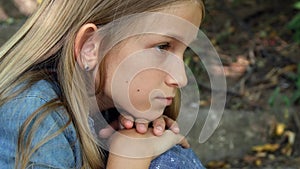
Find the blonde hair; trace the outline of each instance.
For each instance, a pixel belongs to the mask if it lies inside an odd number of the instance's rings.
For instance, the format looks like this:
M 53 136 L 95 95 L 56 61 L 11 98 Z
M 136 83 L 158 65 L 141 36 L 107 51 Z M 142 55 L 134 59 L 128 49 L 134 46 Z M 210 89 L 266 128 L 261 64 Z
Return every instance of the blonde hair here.
M 54 137 L 60 133 L 72 122 L 75 126 L 82 150 L 83 168 L 104 168 L 104 158 L 95 141 L 89 129 L 87 107 L 85 91 L 81 88 L 72 86 L 74 78 L 79 73 L 75 71 L 74 44 L 76 33 L 83 24 L 88 23 L 93 23 L 97 25 L 104 25 L 114 20 L 126 15 L 148 11 L 158 10 L 171 4 L 185 2 L 182 0 L 153 0 L 151 1 L 145 0 L 83 0 L 74 2 L 69 0 L 44 0 L 39 8 L 26 22 L 22 27 L 7 43 L 3 45 L 0 51 L 0 106 L 21 92 L 22 91 L 13 91 L 20 83 L 29 82 L 23 89 L 24 90 L 37 81 L 45 78 L 43 68 L 53 62 L 53 68 L 56 72 L 62 92 L 61 98 L 55 99 L 43 106 L 29 117 L 23 125 L 25 128 L 20 129 L 16 163 L 16 168 L 26 168 L 29 162 L 30 156 L 38 147 L 38 146 L 30 151 L 28 146 L 24 145 L 25 139 L 31 140 L 32 138 L 25 138 L 26 131 L 34 132 L 40 123 L 48 113 L 60 106 L 64 106 L 68 112 L 69 120 L 67 124 L 59 131 L 52 136 L 48 140 Z M 36 116 L 38 119 L 36 124 L 32 129 L 28 126 Z M 77 86 L 84 85 L 84 80 L 78 77 L 76 83 Z M 43 112 L 42 115 L 38 116 L 38 111 Z M 99 68 L 104 71 L 104 64 Z M 203 8 L 202 0 L 199 2 Z M 175 112 L 173 109 L 168 112 Z

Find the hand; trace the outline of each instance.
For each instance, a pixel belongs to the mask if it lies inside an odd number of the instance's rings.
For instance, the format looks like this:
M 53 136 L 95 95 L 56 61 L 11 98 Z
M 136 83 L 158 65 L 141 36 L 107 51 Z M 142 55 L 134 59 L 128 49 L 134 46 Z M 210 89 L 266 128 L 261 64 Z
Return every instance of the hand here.
M 109 125 L 105 128 L 99 131 L 99 136 L 102 138 L 109 138 L 114 132 L 115 131 L 123 128 L 130 129 L 134 127 L 134 123 L 137 132 L 142 134 L 147 132 L 149 124 L 149 122 L 144 120 L 138 119 L 134 121 L 134 119 L 130 116 L 124 116 L 120 115 L 118 120 L 114 121 Z M 177 135 L 180 131 L 178 125 L 175 121 L 168 117 L 164 115 L 163 115 L 152 122 L 153 126 L 153 134 L 156 136 L 161 136 L 165 130 L 166 128 L 171 130 L 172 131 Z
M 110 140 L 110 152 L 107 164 L 107 169 L 120 168 L 141 169 L 141 168 L 145 169 L 149 168 L 151 161 L 159 155 L 166 151 L 174 145 L 178 143 L 185 147 L 189 147 L 189 146 L 185 138 L 183 138 L 180 134 L 176 134 L 169 130 L 166 130 L 161 137 L 155 137 L 151 128 L 149 128 L 145 134 L 136 133 L 138 132 L 133 129 L 122 130 L 113 134 Z
M 137 133 L 134 129 L 121 130 L 114 133 L 110 139 L 110 154 L 114 154 L 120 156 L 128 158 L 149 158 L 153 159 L 159 155 L 163 153 L 172 147 L 176 144 L 180 144 L 182 147 L 186 148 L 190 147 L 186 139 L 180 134 L 176 134 L 169 130 L 165 130 L 163 134 L 160 137 L 154 136 L 153 132 L 150 127 L 147 132 L 144 134 Z
M 170 118 L 164 115 L 163 115 L 156 119 L 152 122 L 153 132 L 155 136 L 161 136 L 165 130 L 166 128 L 171 130 L 172 131 L 176 134 L 178 134 L 180 131 L 178 126 L 176 122 Z M 149 122 L 145 120 L 141 119 L 136 119 L 135 122 L 135 124 L 137 132 L 142 134 L 147 132 L 149 124 Z M 133 123 L 134 119 L 131 117 L 120 116 L 120 121 L 124 128 L 129 129 L 133 128 Z

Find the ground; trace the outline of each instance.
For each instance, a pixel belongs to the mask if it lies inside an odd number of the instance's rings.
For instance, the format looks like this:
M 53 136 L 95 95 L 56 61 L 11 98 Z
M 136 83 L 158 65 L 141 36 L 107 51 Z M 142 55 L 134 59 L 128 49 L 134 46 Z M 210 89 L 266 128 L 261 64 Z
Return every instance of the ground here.
M 268 168 L 291 169 L 299 169 L 300 163 L 300 124 L 299 99 L 295 99 L 300 92 L 300 45 L 293 40 L 293 31 L 288 29 L 286 24 L 299 12 L 291 6 L 298 0 L 288 0 L 283 2 L 279 0 L 213 0 L 207 2 L 207 8 L 206 17 L 201 28 L 211 41 L 220 56 L 227 75 L 227 90 L 226 109 L 218 129 L 209 140 L 201 144 L 197 141 L 211 102 L 209 84 L 204 71 L 196 69 L 199 86 L 201 92 L 200 113 L 188 137 L 194 149 L 207 168 L 255 168 L 264 169 Z M 21 26 L 25 19 L 23 15 L 15 9 L 5 14 L 8 7 L 0 3 L 0 39 L 1 45 Z
M 202 28 L 217 50 L 222 60 L 227 76 L 228 91 L 226 109 L 218 129 L 213 136 L 206 144 L 200 145 L 198 154 L 205 160 L 205 163 L 208 168 L 291 168 L 298 169 L 300 165 L 300 150 L 299 145 L 300 129 L 299 94 L 300 68 L 300 45 L 293 41 L 293 32 L 287 28 L 287 24 L 299 11 L 293 10 L 292 6 L 296 1 L 291 0 L 283 2 L 266 0 L 266 1 L 252 0 L 237 1 L 229 0 L 221 0 L 217 1 L 208 1 L 206 19 L 203 24 Z M 207 93 L 207 98 L 201 101 L 204 107 L 211 102 L 209 94 L 210 92 L 206 81 L 200 83 L 200 89 L 203 93 Z M 206 147 L 212 147 L 210 150 Z

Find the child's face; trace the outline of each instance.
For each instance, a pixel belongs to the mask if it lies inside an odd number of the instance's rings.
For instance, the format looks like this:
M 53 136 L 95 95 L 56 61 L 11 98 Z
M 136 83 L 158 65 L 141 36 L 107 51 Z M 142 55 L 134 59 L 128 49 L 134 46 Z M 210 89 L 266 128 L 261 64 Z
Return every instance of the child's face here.
M 165 107 L 171 105 L 177 88 L 184 87 L 187 82 L 183 61 L 183 54 L 187 46 L 183 43 L 171 37 L 155 34 L 145 34 L 128 38 L 117 45 L 108 53 L 106 61 L 106 78 L 104 92 L 107 96 L 113 100 L 115 105 L 127 111 L 133 110 L 125 106 L 129 106 L 126 101 L 124 102 L 119 98 L 126 96 L 136 111 L 145 112 L 151 108 L 151 112 L 159 112 L 161 115 L 165 108 Z M 199 27 L 201 22 L 202 14 L 199 6 L 192 3 L 180 3 L 160 12 L 177 16 L 188 21 L 197 27 Z M 168 69 L 175 65 L 170 62 L 170 65 L 165 65 L 166 70 L 156 67 L 159 66 L 159 62 L 166 61 L 160 53 L 165 51 L 174 55 L 167 57 L 172 57 L 176 67 L 175 69 Z M 185 33 L 181 32 L 173 36 L 184 36 Z M 148 62 L 153 62 L 156 66 L 152 66 Z M 130 79 L 127 75 L 131 72 Z

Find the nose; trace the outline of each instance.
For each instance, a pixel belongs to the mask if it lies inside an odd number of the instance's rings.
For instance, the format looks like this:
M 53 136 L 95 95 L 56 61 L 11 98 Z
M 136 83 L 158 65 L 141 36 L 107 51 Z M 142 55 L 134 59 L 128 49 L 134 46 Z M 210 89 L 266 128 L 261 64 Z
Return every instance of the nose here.
M 165 82 L 168 86 L 173 87 L 179 88 L 183 87 L 187 85 L 187 78 L 185 69 L 183 60 L 179 62 L 177 62 L 177 64 L 170 65 L 169 70 L 166 75 L 165 80 Z

